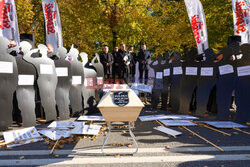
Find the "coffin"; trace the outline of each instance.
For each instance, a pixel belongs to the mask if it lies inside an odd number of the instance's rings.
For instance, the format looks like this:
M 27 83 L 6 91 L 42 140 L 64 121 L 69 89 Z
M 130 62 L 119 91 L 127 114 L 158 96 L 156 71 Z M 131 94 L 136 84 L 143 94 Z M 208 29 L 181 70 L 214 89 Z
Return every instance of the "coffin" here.
M 135 92 L 126 85 L 125 84 L 121 85 L 114 84 L 111 88 L 102 98 L 97 106 L 102 114 L 106 122 L 109 123 L 117 121 L 126 122 L 135 122 L 137 119 L 144 105 L 138 97 Z M 113 102 L 113 93 L 118 91 L 123 91 L 128 92 L 128 96 L 129 100 L 128 104 L 122 107 L 121 107 L 117 105 Z

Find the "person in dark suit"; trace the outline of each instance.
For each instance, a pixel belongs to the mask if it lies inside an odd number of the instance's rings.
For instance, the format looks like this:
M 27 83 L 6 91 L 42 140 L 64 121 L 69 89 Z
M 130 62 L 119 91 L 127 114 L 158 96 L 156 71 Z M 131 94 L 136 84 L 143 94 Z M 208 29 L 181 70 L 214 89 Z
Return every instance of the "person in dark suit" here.
M 121 55 L 118 51 L 118 46 L 115 46 L 114 48 L 114 52 L 112 53 L 114 61 L 113 66 L 113 80 L 115 84 L 115 80 L 117 74 L 118 76 L 119 81 L 121 78 L 121 64 L 123 63 L 123 59 Z
M 148 63 L 147 63 L 150 58 L 150 53 L 147 49 L 146 47 L 146 43 L 142 43 L 141 48 L 141 49 L 138 54 L 139 68 L 139 79 L 141 84 L 143 81 L 143 72 L 144 74 L 145 84 L 147 84 L 148 76 Z
M 121 79 L 125 81 L 127 80 L 128 76 L 128 70 L 129 72 L 128 65 L 129 61 L 130 61 L 128 56 L 128 52 L 126 51 L 126 47 L 124 43 L 121 43 L 120 46 L 120 48 L 118 52 L 119 52 L 120 56 L 121 58 L 122 56 L 122 63 L 120 64 L 121 66 Z
M 104 46 L 103 53 L 100 54 L 100 60 L 102 64 L 103 65 L 105 78 L 110 79 L 111 79 L 112 73 L 112 67 L 113 63 L 114 59 L 113 61 L 113 55 L 107 51 L 109 51 L 109 50 L 108 46 Z
M 130 74 L 133 80 L 134 80 L 136 69 L 136 64 L 137 60 L 136 53 L 133 51 L 134 47 L 132 46 L 129 47 L 129 52 L 128 53 L 130 61 L 129 66 Z

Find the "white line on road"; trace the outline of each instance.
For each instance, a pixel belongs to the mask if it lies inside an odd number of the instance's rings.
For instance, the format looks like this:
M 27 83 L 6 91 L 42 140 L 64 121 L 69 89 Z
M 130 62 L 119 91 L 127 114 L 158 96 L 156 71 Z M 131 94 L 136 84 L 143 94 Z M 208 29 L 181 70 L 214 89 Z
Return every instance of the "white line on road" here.
M 196 152 L 210 152 L 215 151 L 213 152 L 218 152 L 220 151 L 213 147 L 176 147 L 168 149 L 166 149 L 162 147 L 163 148 L 139 148 L 138 153 L 161 153 L 172 152 L 177 153 Z M 6 150 L 4 151 L 0 151 L 0 156 L 6 156 L 13 155 L 11 156 L 30 155 L 49 155 L 50 151 L 51 150 L 28 150 L 10 151 Z M 78 149 L 74 150 L 55 150 L 54 153 L 58 155 L 68 155 L 87 154 L 101 154 L 101 149 Z M 223 147 L 220 147 L 226 151 L 250 151 L 250 146 L 227 146 Z M 109 153 L 115 153 L 119 152 L 120 153 L 132 152 L 135 150 L 131 148 L 122 148 L 108 149 L 108 148 L 104 150 Z
M 250 158 L 244 154 L 230 154 L 228 155 L 200 155 L 178 156 L 159 156 L 137 157 L 105 157 L 97 158 L 99 157 L 87 158 L 67 158 L 45 159 L 21 159 L 23 160 L 16 159 L 4 160 L 0 160 L 0 166 L 11 166 L 22 165 L 20 166 L 29 165 L 69 165 L 100 164 L 112 164 L 117 163 L 115 164 L 124 163 L 122 164 L 131 163 L 153 163 L 174 162 L 180 162 L 201 161 L 235 161 L 250 160 Z

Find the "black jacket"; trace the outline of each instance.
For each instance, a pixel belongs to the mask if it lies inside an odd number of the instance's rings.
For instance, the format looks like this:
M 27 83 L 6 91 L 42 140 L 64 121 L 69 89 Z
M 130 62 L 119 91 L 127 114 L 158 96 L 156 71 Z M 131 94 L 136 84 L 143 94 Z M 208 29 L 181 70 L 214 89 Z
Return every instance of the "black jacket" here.
M 114 61 L 113 56 L 111 53 L 107 53 L 107 54 L 103 52 L 103 53 L 100 54 L 100 60 L 103 66 L 104 70 L 104 74 L 111 74 L 112 72 L 112 66 Z M 109 66 L 106 65 L 109 64 Z

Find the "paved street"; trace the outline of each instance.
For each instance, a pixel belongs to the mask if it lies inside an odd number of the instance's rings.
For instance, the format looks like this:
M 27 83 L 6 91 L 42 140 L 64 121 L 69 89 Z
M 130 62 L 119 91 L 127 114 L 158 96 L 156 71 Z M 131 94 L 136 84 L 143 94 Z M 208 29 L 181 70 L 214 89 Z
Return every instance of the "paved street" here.
M 10 149 L 0 149 L 0 166 L 26 166 L 30 165 L 35 166 L 84 166 L 118 166 L 122 167 L 133 166 L 156 166 L 177 166 L 179 167 L 185 166 L 195 167 L 193 166 L 210 167 L 248 167 L 250 163 L 250 136 L 232 129 L 223 129 L 223 131 L 231 134 L 233 136 L 225 136 L 219 133 L 206 128 L 198 126 L 197 127 L 187 127 L 225 150 L 224 152 L 220 151 L 183 129 L 178 127 L 172 127 L 170 128 L 184 133 L 176 138 L 168 136 L 161 132 L 155 130 L 152 128 L 158 126 L 158 123 L 153 121 L 147 122 L 141 122 L 138 118 L 134 131 L 139 147 L 138 153 L 132 156 L 131 155 L 109 156 L 103 156 L 100 149 L 104 139 L 103 135 L 97 137 L 95 141 L 88 138 L 82 139 L 77 143 L 64 145 L 64 149 L 56 150 L 53 155 L 49 155 L 50 150 L 47 145 L 42 142 L 34 143 Z M 133 152 L 135 148 L 128 148 L 129 145 L 133 143 L 128 132 L 126 132 L 122 129 L 114 129 L 109 138 L 105 151 L 110 153 L 119 152 Z M 159 110 L 157 111 L 149 111 L 146 109 L 140 114 L 144 115 L 168 113 L 168 112 Z M 40 125 L 37 127 L 45 127 L 49 124 L 44 125 Z M 100 125 L 104 123 L 96 123 Z M 209 119 L 213 119 L 211 116 Z M 122 123 L 116 123 L 120 125 Z

